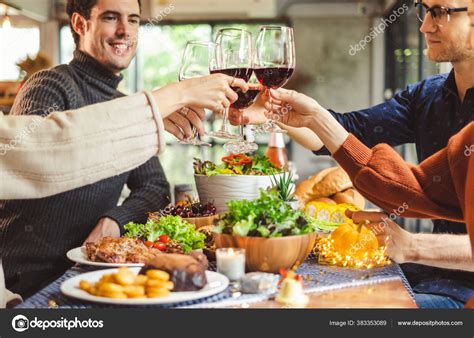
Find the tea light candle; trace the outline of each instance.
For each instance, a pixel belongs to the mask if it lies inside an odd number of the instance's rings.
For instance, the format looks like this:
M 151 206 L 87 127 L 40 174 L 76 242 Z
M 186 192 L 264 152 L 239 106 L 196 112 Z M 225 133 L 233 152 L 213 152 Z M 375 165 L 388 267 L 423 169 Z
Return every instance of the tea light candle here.
M 217 271 L 223 274 L 227 277 L 232 281 L 236 281 L 240 280 L 245 274 L 245 249 L 231 248 L 221 248 L 216 250 Z

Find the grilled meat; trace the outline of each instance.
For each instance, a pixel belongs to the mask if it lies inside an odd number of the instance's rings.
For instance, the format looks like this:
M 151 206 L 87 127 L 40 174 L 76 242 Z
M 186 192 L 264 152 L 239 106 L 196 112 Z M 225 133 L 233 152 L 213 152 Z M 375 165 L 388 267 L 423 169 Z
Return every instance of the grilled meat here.
M 111 263 L 143 263 L 161 253 L 156 249 L 146 247 L 142 241 L 138 239 L 122 237 L 120 238 L 106 237 L 98 241 L 86 243 L 86 250 L 89 260 Z
M 144 266 L 139 273 L 142 274 L 146 274 L 146 271 L 150 269 L 156 269 L 165 271 L 169 273 L 171 277 L 171 281 L 174 283 L 174 287 L 173 291 L 196 291 L 202 289 L 207 284 L 207 280 L 205 272 L 208 266 L 208 262 L 205 256 L 201 253 L 192 252 L 190 255 L 170 254 L 162 254 L 146 262 Z

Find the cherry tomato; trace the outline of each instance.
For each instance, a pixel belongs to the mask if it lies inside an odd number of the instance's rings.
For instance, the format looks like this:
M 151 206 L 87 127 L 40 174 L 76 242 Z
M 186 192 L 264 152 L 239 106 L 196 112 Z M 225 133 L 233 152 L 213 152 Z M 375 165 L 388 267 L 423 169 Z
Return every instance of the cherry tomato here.
M 244 154 L 233 154 L 235 155 L 230 155 L 222 158 L 221 160 L 225 163 L 232 166 L 237 166 L 244 165 L 252 163 L 252 159 Z
M 166 249 L 166 244 L 161 242 L 155 242 L 153 246 L 155 248 L 161 251 L 167 250 Z
M 146 247 L 150 248 L 153 247 L 154 243 L 151 241 L 145 241 L 144 243 Z
M 167 235 L 161 235 L 158 240 L 158 241 L 166 244 L 167 243 L 170 241 L 170 237 Z

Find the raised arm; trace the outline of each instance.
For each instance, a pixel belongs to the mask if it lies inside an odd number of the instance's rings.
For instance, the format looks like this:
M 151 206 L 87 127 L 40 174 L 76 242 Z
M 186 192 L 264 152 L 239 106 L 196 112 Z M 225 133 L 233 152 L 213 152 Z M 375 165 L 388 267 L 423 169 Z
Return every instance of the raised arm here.
M 248 87 L 243 80 L 229 77 L 219 73 L 207 77 L 192 79 L 169 85 L 160 89 L 89 106 L 77 110 L 65 111 L 63 93 L 59 85 L 52 83 L 48 90 L 51 96 L 51 107 L 45 107 L 38 104 L 34 107 L 18 107 L 17 111 L 24 111 L 22 116 L 0 116 L 0 178 L 3 183 L 0 189 L 0 199 L 9 199 L 40 198 L 60 193 L 129 171 L 144 163 L 165 147 L 163 119 L 184 107 L 206 108 L 218 111 L 228 107 L 237 97 L 230 87 L 230 83 L 246 91 Z
M 164 147 L 162 118 L 151 94 L 137 94 L 132 96 L 121 98 L 71 111 L 55 112 L 46 117 L 34 116 L 0 116 L 0 177 L 2 184 L 0 191 L 0 199 L 40 198 L 69 190 L 101 180 L 130 170 L 144 163 Z
M 332 117 L 349 132 L 353 134 L 367 146 L 372 147 L 380 143 L 386 143 L 393 146 L 414 142 L 414 115 L 413 101 L 424 82 L 407 87 L 405 90 L 399 92 L 390 100 L 384 103 L 366 109 L 344 113 L 340 113 L 330 110 L 328 110 Z M 278 123 L 279 126 L 287 131 L 290 138 L 307 149 L 313 151 L 318 155 L 330 155 L 329 151 L 324 146 L 318 132 L 314 132 L 306 126 L 294 127 L 282 123 Z M 268 97 L 263 92 L 253 105 L 244 111 L 242 119 L 240 116 L 241 112 L 232 108 L 228 119 L 234 124 L 258 124 L 262 123 L 266 120 L 265 113 L 266 109 L 264 104 L 268 101 Z M 276 121 L 280 120 L 279 114 L 273 114 L 272 118 Z M 282 107 L 283 114 L 292 107 Z
M 447 149 L 436 154 L 418 166 L 413 166 L 407 163 L 388 145 L 379 145 L 370 150 L 353 135 L 348 133 L 329 112 L 320 106 L 317 102 L 302 94 L 291 91 L 279 90 L 271 92 L 274 99 L 273 108 L 273 114 L 281 113 L 281 108 L 288 105 L 292 107 L 290 112 L 282 117 L 281 122 L 294 127 L 306 126 L 317 134 L 342 167 L 348 172 L 356 188 L 374 203 L 387 210 L 395 209 L 407 202 L 408 207 L 403 216 L 410 217 L 440 218 L 461 221 L 463 217 L 459 202 L 452 198 L 456 195 L 455 187 L 451 175 Z M 270 103 L 266 107 L 270 109 Z

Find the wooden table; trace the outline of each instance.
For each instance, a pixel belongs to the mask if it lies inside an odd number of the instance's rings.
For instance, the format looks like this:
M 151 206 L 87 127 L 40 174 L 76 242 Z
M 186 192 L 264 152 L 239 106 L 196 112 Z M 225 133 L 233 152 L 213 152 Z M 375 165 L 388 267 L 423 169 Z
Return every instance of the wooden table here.
M 314 293 L 309 295 L 310 301 L 306 308 L 417 308 L 416 304 L 412 299 L 403 285 L 401 281 L 392 281 L 388 282 L 364 286 L 356 287 L 321 293 Z M 244 304 L 238 308 L 285 308 L 281 304 L 275 301 L 266 301 L 258 303 Z

